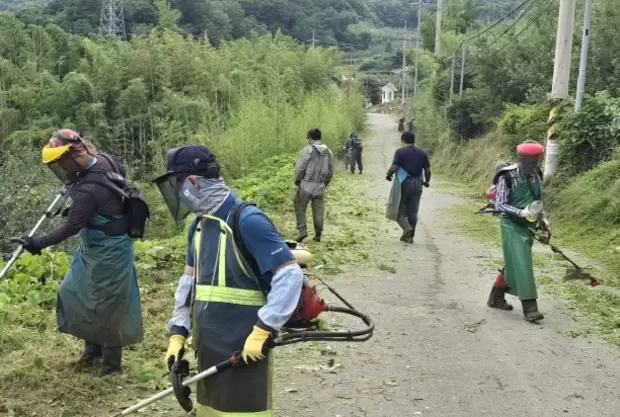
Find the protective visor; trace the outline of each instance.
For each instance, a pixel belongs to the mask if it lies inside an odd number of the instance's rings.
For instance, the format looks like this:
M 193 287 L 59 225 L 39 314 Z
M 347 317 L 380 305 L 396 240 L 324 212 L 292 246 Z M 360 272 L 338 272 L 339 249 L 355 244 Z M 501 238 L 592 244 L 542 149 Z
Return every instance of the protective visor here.
M 55 147 L 50 147 L 47 145 L 43 148 L 42 157 L 43 161 L 64 185 L 69 185 L 74 183 L 77 179 L 80 171 L 80 167 L 70 154 L 70 145 Z
M 178 185 L 176 175 L 167 175 L 158 178 L 154 181 L 160 192 L 175 222 L 180 223 L 190 214 L 190 210 L 180 203 L 178 195 Z

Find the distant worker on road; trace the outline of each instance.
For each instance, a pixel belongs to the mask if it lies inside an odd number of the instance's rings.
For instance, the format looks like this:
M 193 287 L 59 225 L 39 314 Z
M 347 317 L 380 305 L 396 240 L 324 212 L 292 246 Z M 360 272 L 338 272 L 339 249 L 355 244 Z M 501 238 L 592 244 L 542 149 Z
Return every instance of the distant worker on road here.
M 402 117 L 399 119 L 398 126 L 398 132 L 400 133 L 404 133 L 405 129 L 404 127 L 405 119 L 406 118 Z
M 307 134 L 308 145 L 301 151 L 295 165 L 294 181 L 297 189 L 294 200 L 297 227 L 299 232 L 296 242 L 302 242 L 308 235 L 306 216 L 307 205 L 311 202 L 315 235 L 313 240 L 319 243 L 323 231 L 324 221 L 324 200 L 325 190 L 333 177 L 334 167 L 333 154 L 327 146 L 321 142 L 322 132 L 318 129 L 312 129 Z
M 408 243 L 413 243 L 418 219 L 417 215 L 419 208 L 423 187 L 429 187 L 431 176 L 430 163 L 427 153 L 420 148 L 415 146 L 415 135 L 411 132 L 404 132 L 401 136 L 401 148 L 395 151 L 392 164 L 385 177 L 391 182 L 395 173 L 398 181 L 394 181 L 388 202 L 386 217 L 391 220 L 397 222 L 404 232 L 399 240 Z
M 356 163 L 360 174 L 363 172 L 362 156 L 363 144 L 355 132 L 351 134 L 346 144 L 347 153 L 350 155 L 350 169 L 352 174 L 356 173 L 355 172 Z

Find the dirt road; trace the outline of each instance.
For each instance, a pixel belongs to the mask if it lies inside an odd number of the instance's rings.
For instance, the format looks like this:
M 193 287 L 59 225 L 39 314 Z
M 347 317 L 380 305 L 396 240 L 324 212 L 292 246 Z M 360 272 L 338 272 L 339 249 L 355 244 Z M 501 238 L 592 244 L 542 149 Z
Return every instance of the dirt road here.
M 567 415 L 587 417 L 620 415 L 620 362 L 616 351 L 594 337 L 571 339 L 563 334 L 572 324 L 565 314 L 563 302 L 542 298 L 539 303 L 547 318 L 538 326 L 523 321 L 519 301 L 512 299 L 516 311 L 502 312 L 489 309 L 484 305 L 495 273 L 483 263 L 486 256 L 500 256 L 499 252 L 456 235 L 442 209 L 459 203 L 458 198 L 438 188 L 425 189 L 421 209 L 421 218 L 414 246 L 398 242 L 399 232 L 397 226 L 378 215 L 377 220 L 385 223 L 385 232 L 378 238 L 375 247 L 381 257 L 396 261 L 396 273 L 379 272 L 376 267 L 336 279 L 335 285 L 355 306 L 371 315 L 376 321 L 377 328 L 373 339 L 363 344 L 333 344 L 334 356 L 306 348 L 288 356 L 285 349 L 278 355 L 278 380 L 275 397 L 279 417 L 332 417 L 339 416 L 406 417 L 417 415 L 443 417 L 491 416 L 496 417 L 541 417 Z M 383 179 L 396 145 L 396 124 L 390 116 L 370 114 L 373 136 L 365 139 L 365 174 L 374 178 L 367 194 L 387 199 L 390 184 Z M 331 360 L 336 365 L 328 369 L 316 367 Z

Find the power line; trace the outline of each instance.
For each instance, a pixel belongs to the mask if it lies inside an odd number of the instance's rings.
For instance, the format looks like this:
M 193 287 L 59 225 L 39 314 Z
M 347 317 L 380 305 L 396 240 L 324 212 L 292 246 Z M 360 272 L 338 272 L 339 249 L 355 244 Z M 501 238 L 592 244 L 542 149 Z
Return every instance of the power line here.
M 549 0 L 547 3 L 536 17 L 528 21 L 528 23 L 516 34 L 514 36 L 515 40 L 517 38 L 534 22 L 538 23 L 538 22 L 543 15 L 546 10 L 554 3 L 554 0 Z M 501 48 L 492 54 L 495 56 L 497 54 L 502 51 L 510 45 L 512 44 L 508 43 Z
M 485 33 L 494 28 L 507 19 L 524 6 L 532 0 L 525 0 L 512 10 L 494 23 L 483 30 L 468 38 L 463 42 L 468 42 Z M 460 49 L 460 45 L 457 50 Z
M 483 30 L 464 40 L 460 43 L 457 49 L 453 52 L 452 57 L 451 82 L 450 93 L 450 104 L 452 100 L 454 82 L 456 54 L 462 47 L 461 77 L 459 91 L 459 95 L 462 94 L 464 86 L 464 74 L 466 58 L 466 46 L 468 42 L 496 27 L 501 23 L 533 0 L 525 0 L 512 10 L 494 23 Z M 519 18 L 523 16 L 522 14 Z
M 530 11 L 533 7 L 541 1 L 542 0 L 536 0 L 531 4 L 530 4 L 528 8 L 511 23 L 499 36 L 490 43 L 487 47 L 490 47 L 496 43 L 507 33 Z

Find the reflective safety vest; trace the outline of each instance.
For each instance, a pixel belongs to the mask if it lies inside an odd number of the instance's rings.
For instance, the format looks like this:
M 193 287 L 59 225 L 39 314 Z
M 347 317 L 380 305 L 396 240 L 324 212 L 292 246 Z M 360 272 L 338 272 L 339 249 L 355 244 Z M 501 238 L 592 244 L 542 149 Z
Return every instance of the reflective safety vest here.
M 233 231 L 226 221 L 211 215 L 203 215 L 193 236 L 193 245 L 196 270 L 196 283 L 194 295 L 193 327 L 195 347 L 199 349 L 202 345 L 226 355 L 243 348 L 244 342 L 258 320 L 258 310 L 267 302 L 256 275 L 235 245 Z M 232 208 L 229 218 L 233 218 L 238 205 Z

